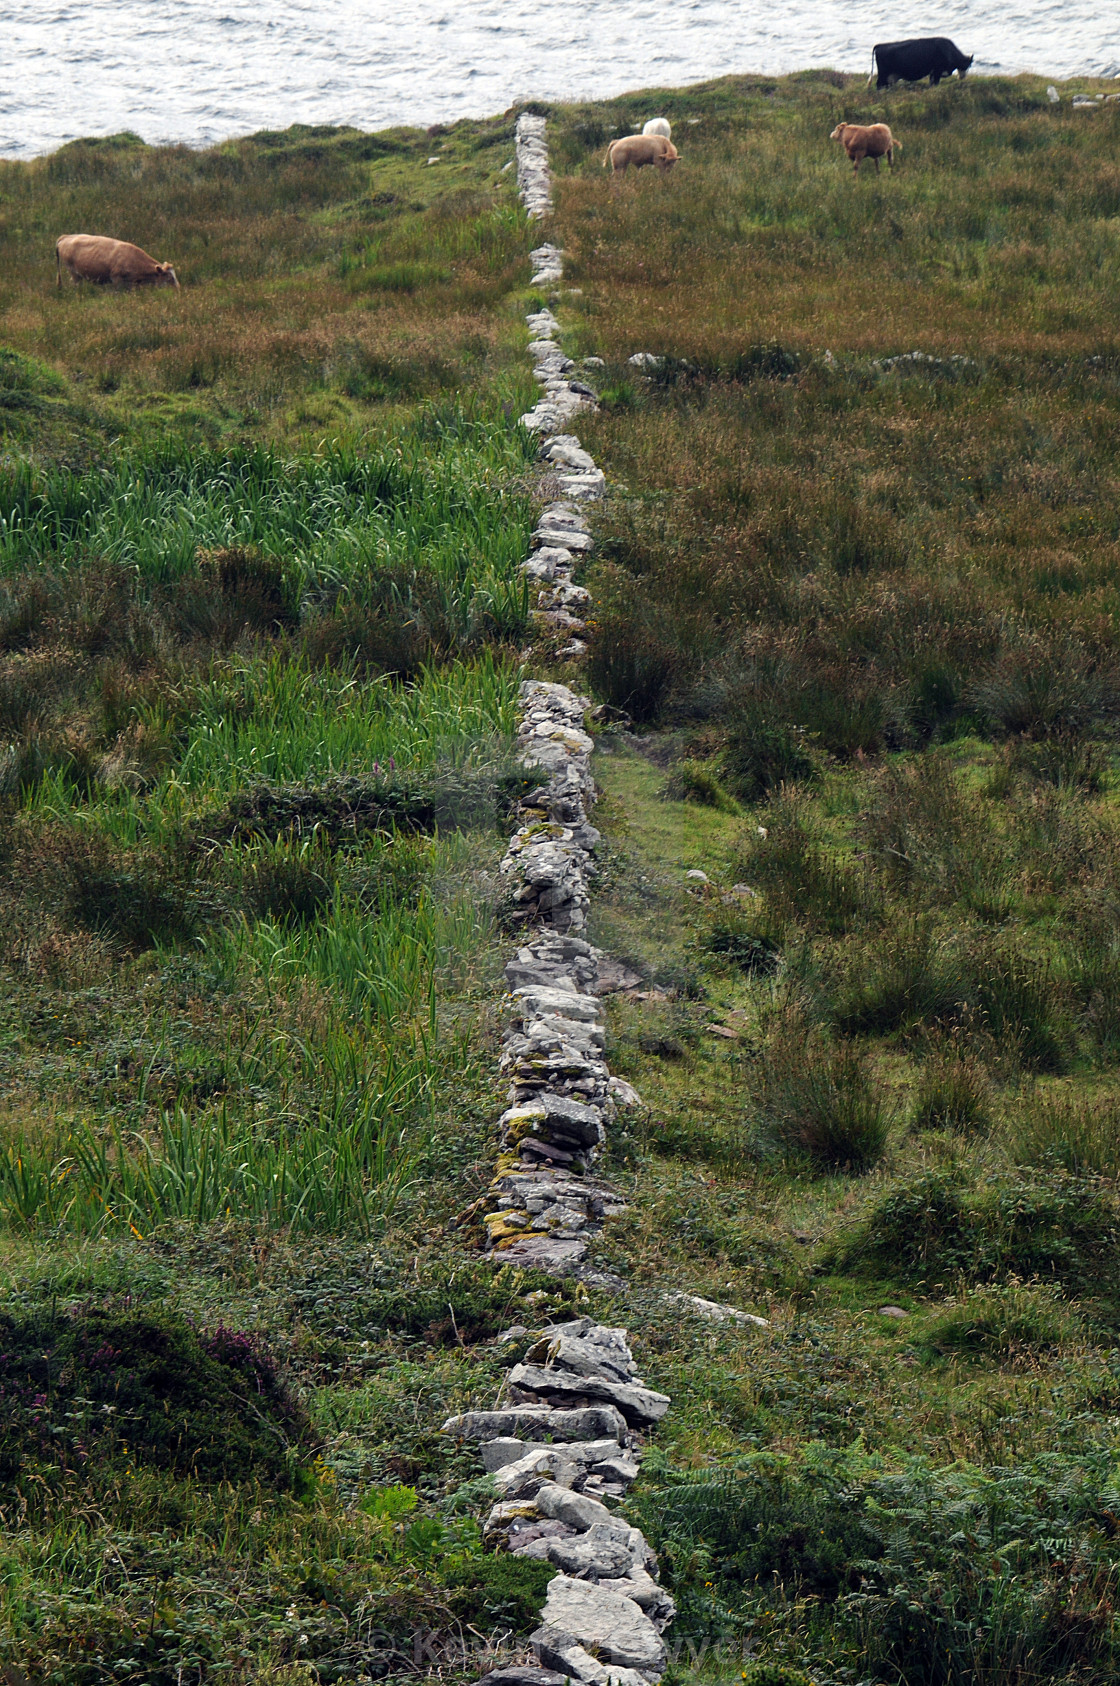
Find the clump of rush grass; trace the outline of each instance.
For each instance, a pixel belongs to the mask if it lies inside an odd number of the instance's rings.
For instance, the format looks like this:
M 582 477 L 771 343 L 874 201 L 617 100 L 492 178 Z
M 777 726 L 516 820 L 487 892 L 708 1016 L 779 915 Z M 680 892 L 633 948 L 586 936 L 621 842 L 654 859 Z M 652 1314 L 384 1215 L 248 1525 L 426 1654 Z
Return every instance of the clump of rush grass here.
M 916 1130 L 949 1130 L 965 1135 L 984 1132 L 990 1127 L 993 1112 L 991 1080 L 986 1065 L 980 1057 L 963 1045 L 959 1035 L 934 1040 L 925 1055 L 914 1095 L 910 1117 L 911 1127 Z
M 667 799 L 686 801 L 732 815 L 741 815 L 742 807 L 727 790 L 720 778 L 718 770 L 706 761 L 692 757 L 685 757 L 675 764 L 666 783 L 665 794 Z
M 1005 1168 L 973 1179 L 967 1166 L 960 1163 L 926 1171 L 877 1191 L 865 1209 L 846 1223 L 829 1254 L 834 1263 L 857 1274 L 869 1270 L 903 1280 L 947 1286 L 958 1280 L 974 1283 L 1040 1279 L 1057 1281 L 1073 1294 L 1113 1294 L 1108 1265 L 1117 1219 L 1115 1198 L 1098 1180 L 1054 1170 L 1024 1174 Z
M 894 1107 L 875 1078 L 865 1053 L 852 1042 L 829 1043 L 809 1029 L 797 1013 L 787 1013 L 777 1028 L 766 1051 L 755 1087 L 755 1126 L 759 1148 L 778 1157 L 802 1157 L 818 1165 L 861 1172 L 880 1160 L 887 1146 L 894 1117 Z
M 1060 1289 L 1055 1283 L 1023 1283 L 1013 1279 L 1007 1283 L 973 1289 L 925 1323 L 921 1337 L 936 1353 L 980 1357 L 995 1357 L 1006 1362 L 1035 1359 L 1041 1353 L 1066 1348 L 1084 1339 L 1084 1329 L 1076 1310 L 1064 1300 Z
M 873 879 L 855 863 L 841 859 L 821 839 L 812 807 L 795 788 L 781 792 L 760 812 L 765 824 L 746 825 L 740 834 L 734 865 L 737 875 L 764 893 L 777 918 L 805 926 L 812 931 L 839 934 L 865 923 L 874 923 L 879 910 L 879 895 Z
M 1004 1135 L 1008 1148 L 1018 1163 L 1029 1165 L 1055 1165 L 1075 1174 L 1087 1174 L 1115 1178 L 1120 1172 L 1120 1106 L 1113 1095 L 1043 1092 L 1025 1098 L 1011 1113 Z
M 763 913 L 735 905 L 722 906 L 712 917 L 703 932 L 702 943 L 706 951 L 749 977 L 767 977 L 776 973 L 781 965 L 784 933 Z

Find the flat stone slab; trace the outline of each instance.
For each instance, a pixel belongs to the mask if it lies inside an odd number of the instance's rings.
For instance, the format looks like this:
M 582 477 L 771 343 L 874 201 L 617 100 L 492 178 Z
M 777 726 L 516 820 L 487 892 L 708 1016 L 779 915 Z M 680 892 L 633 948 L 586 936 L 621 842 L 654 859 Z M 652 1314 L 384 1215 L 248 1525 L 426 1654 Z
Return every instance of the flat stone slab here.
M 671 1402 L 668 1396 L 647 1388 L 610 1382 L 600 1377 L 575 1375 L 534 1365 L 519 1364 L 510 1371 L 509 1382 L 512 1387 L 556 1401 L 579 1398 L 613 1404 L 632 1426 L 645 1427 L 662 1420 Z
M 601 1580 L 627 1576 L 632 1566 L 630 1552 L 623 1543 L 611 1540 L 593 1540 L 579 1536 L 572 1538 L 549 1540 L 545 1556 L 567 1575 L 575 1578 Z
M 604 1661 L 635 1669 L 648 1677 L 659 1675 L 666 1663 L 665 1646 L 656 1628 L 635 1601 L 620 1594 L 562 1574 L 549 1583 L 542 1619 L 542 1627 L 571 1635 L 586 1648 L 594 1651 Z
M 544 1014 L 557 1014 L 567 1019 L 592 1023 L 598 1021 L 601 1008 L 597 996 L 583 994 L 576 991 L 547 986 L 529 985 L 515 990 L 513 999 L 526 1012 L 537 1019 Z
M 526 1354 L 529 1361 L 543 1363 L 547 1369 L 558 1368 L 581 1378 L 598 1378 L 631 1386 L 635 1368 L 624 1342 L 618 1347 L 611 1347 L 561 1332 L 550 1341 L 545 1337 Z
M 503 1265 L 513 1262 L 559 1275 L 570 1273 L 586 1256 L 587 1242 L 581 1238 L 556 1238 L 529 1234 L 507 1242 L 496 1249 L 492 1257 Z
M 662 1295 L 664 1303 L 678 1305 L 716 1323 L 731 1322 L 742 1326 L 771 1327 L 768 1319 L 755 1314 L 747 1313 L 728 1305 L 708 1300 L 700 1296 L 678 1292 Z
M 577 528 L 542 522 L 531 536 L 540 546 L 562 546 L 572 552 L 589 553 L 594 547 L 594 541 L 589 534 Z
M 598 1500 L 576 1493 L 556 1483 L 544 1483 L 533 1498 L 540 1516 L 563 1522 L 580 1533 L 586 1532 L 598 1524 L 613 1526 L 618 1524 L 610 1511 Z
M 540 1628 L 529 1639 L 541 1657 L 562 1669 L 566 1680 L 579 1683 L 583 1686 L 649 1686 L 650 1677 L 631 1669 L 612 1664 L 604 1664 L 590 1654 L 573 1636 L 552 1629 Z
M 515 1664 L 494 1670 L 480 1678 L 478 1686 L 564 1686 L 569 1677 L 556 1671 L 527 1664 Z
M 520 1406 L 501 1410 L 468 1412 L 450 1417 L 443 1425 L 442 1432 L 467 1440 L 490 1440 L 502 1437 L 524 1439 L 547 1434 L 557 1441 L 575 1441 L 611 1438 L 625 1443 L 629 1439 L 626 1423 L 618 1411 L 608 1406 L 596 1406 L 572 1410 L 551 1410 L 546 1407 Z

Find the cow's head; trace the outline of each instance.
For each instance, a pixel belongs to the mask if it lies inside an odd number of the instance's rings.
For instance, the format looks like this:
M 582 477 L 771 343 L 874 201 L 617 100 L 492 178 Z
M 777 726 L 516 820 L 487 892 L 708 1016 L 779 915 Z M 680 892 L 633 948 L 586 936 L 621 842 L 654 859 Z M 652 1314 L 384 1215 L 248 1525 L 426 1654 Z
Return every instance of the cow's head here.
M 974 55 L 969 55 L 958 68 L 958 76 L 963 79 L 974 60 Z
M 178 289 L 179 285 L 173 266 L 169 263 L 158 263 L 156 267 L 157 273 L 154 285 L 162 286 L 171 286 Z
M 829 137 L 832 140 L 843 140 L 845 131 L 851 126 L 845 122 L 839 122 Z

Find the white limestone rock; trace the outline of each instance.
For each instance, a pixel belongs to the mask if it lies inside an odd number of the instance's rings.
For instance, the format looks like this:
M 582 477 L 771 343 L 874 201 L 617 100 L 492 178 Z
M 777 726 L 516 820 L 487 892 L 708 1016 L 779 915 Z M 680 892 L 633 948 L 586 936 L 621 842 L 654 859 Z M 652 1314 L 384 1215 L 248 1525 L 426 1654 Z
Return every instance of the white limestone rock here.
M 717 1302 L 713 1302 L 700 1296 L 677 1292 L 662 1295 L 664 1303 L 682 1306 L 711 1321 L 718 1323 L 731 1322 L 744 1326 L 751 1325 L 761 1328 L 770 1328 L 769 1320 L 758 1315 L 744 1312 L 734 1307 Z
M 604 1663 L 633 1668 L 650 1680 L 659 1676 L 666 1663 L 666 1650 L 658 1630 L 635 1601 L 619 1593 L 561 1574 L 550 1581 L 542 1614 L 542 1629 L 569 1634 L 585 1647 L 594 1651 Z

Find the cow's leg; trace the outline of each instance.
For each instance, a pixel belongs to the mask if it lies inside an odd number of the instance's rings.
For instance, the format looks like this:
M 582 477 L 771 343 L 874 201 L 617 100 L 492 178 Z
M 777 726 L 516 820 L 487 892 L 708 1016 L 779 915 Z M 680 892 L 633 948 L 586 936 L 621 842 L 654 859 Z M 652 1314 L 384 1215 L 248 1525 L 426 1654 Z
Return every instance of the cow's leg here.
M 874 160 L 876 174 L 878 174 L 880 169 L 880 159 L 879 155 L 875 155 Z
M 930 86 L 934 87 L 939 85 L 941 78 L 941 71 L 932 71 L 930 74 Z

